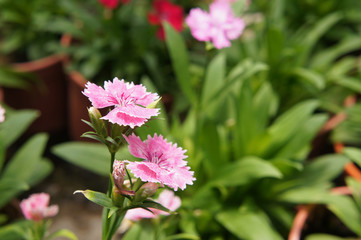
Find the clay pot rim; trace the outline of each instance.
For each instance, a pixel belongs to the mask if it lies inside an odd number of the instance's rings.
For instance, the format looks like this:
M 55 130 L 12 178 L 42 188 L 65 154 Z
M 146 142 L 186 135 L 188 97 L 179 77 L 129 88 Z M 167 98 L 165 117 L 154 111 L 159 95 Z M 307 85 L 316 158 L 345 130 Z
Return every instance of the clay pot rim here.
M 73 71 L 68 74 L 68 75 L 70 79 L 74 81 L 77 85 L 83 88 L 85 87 L 85 84 L 89 81 L 79 72 L 77 71 Z
M 37 60 L 25 62 L 13 63 L 11 65 L 13 69 L 19 72 L 30 72 L 37 71 L 43 68 L 47 68 L 60 62 L 62 63 L 64 60 L 65 56 L 61 54 L 54 54 Z

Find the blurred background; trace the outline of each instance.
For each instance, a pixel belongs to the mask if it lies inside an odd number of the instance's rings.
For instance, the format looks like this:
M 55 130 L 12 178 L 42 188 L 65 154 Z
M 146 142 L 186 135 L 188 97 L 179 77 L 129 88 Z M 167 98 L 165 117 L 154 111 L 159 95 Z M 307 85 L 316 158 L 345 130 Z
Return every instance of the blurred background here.
M 106 192 L 109 161 L 106 148 L 94 141 L 80 136 L 91 129 L 81 119 L 88 120 L 89 100 L 81 93 L 87 81 L 103 86 L 104 81 L 111 80 L 115 77 L 146 86 L 148 91 L 158 93 L 162 98 L 160 116 L 134 131 L 142 138 L 157 132 L 187 150 L 188 162 L 197 180 L 183 191 L 175 192 L 183 201 L 176 215 L 124 222 L 115 239 L 306 239 L 311 240 L 355 238 L 361 237 L 361 173 L 358 168 L 361 163 L 361 0 L 290 0 L 216 0 L 232 6 L 228 16 L 239 18 L 246 24 L 241 36 L 231 40 L 231 46 L 219 50 L 210 42 L 198 41 L 185 21 L 192 9 L 199 8 L 208 13 L 214 1 L 170 0 L 31 0 L 0 0 L 0 105 L 6 109 L 4 122 L 0 126 L 0 240 L 23 239 L 12 232 L 15 225 L 20 230 L 24 221 L 19 206 L 20 200 L 35 192 L 48 192 L 61 210 L 52 220 L 51 229 L 67 228 L 75 233 L 79 239 L 101 239 L 101 208 L 72 193 L 80 188 Z M 132 159 L 125 145 L 117 155 L 117 159 Z M 300 210 L 306 213 L 306 221 L 297 221 Z

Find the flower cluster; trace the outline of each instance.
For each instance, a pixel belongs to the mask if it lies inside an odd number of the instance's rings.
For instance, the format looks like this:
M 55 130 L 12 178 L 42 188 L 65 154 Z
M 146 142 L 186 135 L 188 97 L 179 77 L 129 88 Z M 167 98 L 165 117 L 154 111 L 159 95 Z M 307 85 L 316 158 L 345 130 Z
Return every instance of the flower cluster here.
M 20 206 L 23 213 L 26 219 L 32 220 L 35 221 L 40 221 L 46 218 L 54 216 L 58 213 L 58 207 L 57 205 L 53 205 L 49 206 L 49 202 L 50 198 L 49 194 L 43 193 L 39 193 L 37 194 L 33 194 L 28 198 L 21 201 Z
M 157 192 L 158 188 L 168 186 L 176 191 L 180 189 L 184 190 L 187 185 L 192 185 L 194 180 L 194 173 L 187 164 L 185 150 L 166 140 L 163 136 L 155 134 L 143 141 L 132 132 L 137 127 L 141 126 L 153 117 L 159 115 L 159 109 L 154 108 L 159 99 L 158 95 L 146 91 L 145 87 L 114 78 L 112 82 L 107 80 L 104 84 L 104 88 L 92 83 L 87 83 L 83 94 L 88 97 L 93 106 L 88 110 L 90 119 L 88 123 L 96 131 L 87 133 L 84 135 L 98 140 L 106 145 L 111 155 L 111 177 L 107 195 L 89 190 L 76 192 L 81 193 L 90 200 L 111 210 L 105 210 L 104 221 L 112 225 L 110 217 L 119 218 L 121 213 L 126 214 L 126 218 L 134 220 L 142 218 L 150 218 L 160 215 L 166 215 L 169 210 L 174 212 L 180 205 L 180 199 L 169 190 L 165 190 L 161 193 L 157 203 L 149 198 Z M 123 142 L 127 142 L 130 154 L 143 160 L 134 162 L 127 160 L 115 160 L 115 154 Z M 108 114 L 103 117 L 97 108 L 105 108 L 110 107 Z M 132 178 L 128 169 L 136 179 Z
M 209 9 L 209 13 L 199 8 L 192 9 L 186 19 L 186 23 L 190 28 L 192 34 L 197 40 L 202 41 L 211 41 L 218 50 L 225 47 L 229 47 L 231 44 L 230 40 L 237 39 L 242 33 L 245 27 L 244 21 L 240 18 L 235 17 L 230 4 L 224 1 L 215 1 L 210 5 Z

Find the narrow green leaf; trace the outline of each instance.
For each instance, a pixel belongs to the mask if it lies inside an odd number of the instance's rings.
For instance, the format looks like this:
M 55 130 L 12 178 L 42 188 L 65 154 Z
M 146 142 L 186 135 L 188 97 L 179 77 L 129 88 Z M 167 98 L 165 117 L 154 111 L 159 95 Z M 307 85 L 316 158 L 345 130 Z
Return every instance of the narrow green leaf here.
M 0 203 L 0 209 L 12 199 L 22 192 L 29 189 L 29 185 L 25 182 L 21 180 L 14 178 L 6 178 L 2 177 L 0 181 L 0 196 L 1 194 Z
M 12 88 L 26 89 L 29 85 L 28 77 L 26 75 L 25 77 L 23 73 L 18 73 L 13 70 L 13 69 L 7 67 L 1 66 L 0 69 L 0 86 Z
M 359 78 L 344 77 L 333 81 L 337 84 L 344 87 L 349 89 L 360 94 L 361 92 L 361 82 Z
M 310 65 L 313 69 L 322 70 L 326 70 L 334 63 L 337 58 L 350 52 L 360 49 L 361 45 L 360 36 L 358 35 L 352 35 L 354 36 L 349 36 L 343 39 L 339 43 L 332 47 L 320 52 L 311 59 L 311 63 Z
M 38 161 L 36 165 L 33 170 L 32 174 L 28 181 L 28 183 L 32 186 L 36 185 L 37 184 L 49 175 L 53 170 L 53 166 L 52 162 L 48 159 L 43 159 L 39 161 Z
M 171 212 L 170 210 L 159 203 L 149 199 L 145 199 L 147 200 L 144 200 L 142 206 L 148 208 L 153 208 L 167 212 Z
M 25 221 L 20 221 L 7 225 L 1 227 L 0 230 L 0 239 L 13 240 L 26 239 L 27 235 L 27 233 L 25 229 L 29 229 L 31 228 L 33 223 L 31 221 L 23 220 Z
M 109 173 L 110 155 L 106 147 L 103 145 L 95 143 L 70 142 L 69 142 L 68 143 L 64 143 L 57 145 L 52 148 L 52 152 L 59 157 L 74 164 L 84 168 L 100 175 L 107 176 Z
M 338 12 L 334 12 L 326 16 L 315 24 L 315 26 L 310 30 L 312 31 L 304 32 L 300 35 L 299 41 L 301 42 L 299 44 L 303 46 L 304 48 L 299 58 L 299 65 L 303 65 L 310 53 L 312 49 L 320 38 L 335 24 L 342 19 L 342 15 Z
M 99 192 L 90 190 L 86 190 L 82 191 L 83 190 L 78 190 L 73 193 L 80 193 L 84 195 L 87 199 L 99 205 L 107 208 L 111 208 L 114 207 L 111 199 L 106 194 Z
M 337 200 L 328 205 L 328 208 L 352 231 L 361 236 L 361 211 L 351 197 L 347 196 L 343 196 L 339 195 Z
M 39 115 L 40 114 L 36 111 L 32 110 L 19 110 L 21 111 L 12 112 L 6 116 L 6 121 L 3 122 L 1 127 L 0 130 L 0 142 L 2 142 L 3 143 L 5 148 L 12 144 L 15 141 L 19 138 L 30 125 Z
M 17 152 L 7 165 L 5 169 L 4 168 L 3 178 L 15 178 L 19 180 L 26 181 L 26 182 L 30 181 L 32 176 L 33 172 L 38 165 L 38 162 L 42 159 L 42 155 L 45 149 L 48 138 L 47 134 L 41 133 L 34 136 L 25 143 Z
M 320 74 L 310 69 L 304 68 L 297 68 L 293 70 L 292 73 L 315 88 L 315 89 L 319 90 L 323 90 L 325 87 L 326 83 L 324 77 Z
M 175 240 L 180 239 L 187 240 L 185 239 L 196 240 L 200 240 L 200 237 L 192 234 L 186 233 L 181 233 L 179 234 L 173 235 L 166 238 L 168 240 Z
M 207 102 L 216 92 L 222 85 L 224 80 L 225 72 L 225 55 L 220 53 L 215 57 L 212 60 L 209 64 L 207 68 L 206 74 L 203 85 L 202 94 L 202 100 L 201 100 L 203 105 L 207 104 Z
M 296 105 L 276 119 L 276 121 L 269 127 L 268 132 L 272 139 L 269 146 L 266 156 L 271 156 L 293 136 L 310 116 L 315 110 L 319 104 L 317 100 L 307 100 Z
M 173 28 L 173 27 L 166 22 L 163 22 L 166 38 L 166 44 L 168 48 L 177 80 L 183 92 L 190 102 L 194 104 L 197 100 L 197 98 L 191 84 L 191 78 L 189 70 L 189 59 L 187 54 L 187 50 L 184 42 L 180 34 L 177 33 Z
M 343 151 L 343 153 L 359 166 L 361 167 L 361 149 L 353 147 L 345 147 Z
M 359 208 L 360 212 L 361 210 L 361 183 L 356 180 L 355 179 L 351 177 L 347 177 L 346 180 L 347 186 L 351 189 L 352 195 L 356 203 Z
M 294 157 L 298 152 L 311 144 L 312 140 L 316 135 L 322 127 L 327 120 L 329 115 L 323 114 L 317 114 L 306 120 L 303 124 L 295 133 L 291 138 L 280 150 L 275 157 L 280 158 L 287 158 Z
M 278 201 L 290 203 L 295 204 L 309 204 L 311 203 L 326 204 L 333 200 L 334 195 L 332 195 L 329 191 L 330 185 L 325 184 L 321 185 L 317 186 L 318 185 L 315 186 L 291 188 L 284 192 L 277 195 L 277 199 Z
M 72 240 L 78 240 L 77 236 L 72 232 L 70 230 L 64 229 L 60 229 L 62 230 L 59 230 L 53 233 L 49 236 L 47 238 L 48 240 L 58 237 L 62 237 Z
M 275 178 L 281 178 L 282 175 L 277 168 L 276 168 L 270 163 L 262 159 L 255 157 L 246 157 L 242 159 L 232 163 L 228 164 L 224 167 L 220 169 L 217 175 L 209 184 L 212 185 L 231 186 L 235 186 L 247 184 L 255 180 L 268 177 Z
M 225 227 L 232 233 L 236 236 L 242 239 L 257 240 L 263 239 L 276 240 L 281 240 L 282 238 L 273 228 L 270 221 L 265 213 L 258 209 L 251 208 L 247 203 L 242 206 L 240 210 L 235 209 L 223 211 L 216 215 L 216 219 Z
M 274 186 L 273 191 L 275 195 L 280 196 L 283 194 L 287 195 L 294 196 L 298 194 L 298 190 L 302 191 L 307 192 L 307 188 L 312 188 L 308 190 L 313 191 L 316 195 L 317 191 L 328 189 L 331 185 L 331 181 L 343 172 L 344 166 L 349 160 L 342 155 L 332 154 L 334 155 L 324 155 L 321 157 L 313 159 L 311 163 L 305 166 L 304 170 L 298 173 L 295 173 L 287 179 Z M 292 201 L 296 198 L 289 197 Z

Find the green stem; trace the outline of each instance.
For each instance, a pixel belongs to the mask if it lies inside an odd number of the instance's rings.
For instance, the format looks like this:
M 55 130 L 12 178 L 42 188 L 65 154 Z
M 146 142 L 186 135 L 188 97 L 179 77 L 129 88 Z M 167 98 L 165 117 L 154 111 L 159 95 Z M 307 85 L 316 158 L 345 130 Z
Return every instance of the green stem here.
M 113 220 L 110 223 L 111 226 L 110 227 L 106 237 L 106 240 L 111 240 L 116 231 L 120 225 L 125 215 L 125 213 L 121 213 L 123 214 L 118 215 L 120 214 L 113 215 L 114 217 L 110 218 Z
M 107 237 L 109 233 L 109 230 L 110 222 L 112 218 L 108 218 L 109 210 L 110 209 L 106 208 L 103 210 L 102 219 L 102 227 L 103 225 L 102 238 L 103 240 L 108 239 Z M 113 169 L 113 164 L 115 160 L 115 153 L 111 151 L 110 171 L 109 169 L 110 175 L 110 178 L 111 176 Z M 112 181 L 109 177 L 109 183 L 107 195 L 111 198 L 112 190 Z

